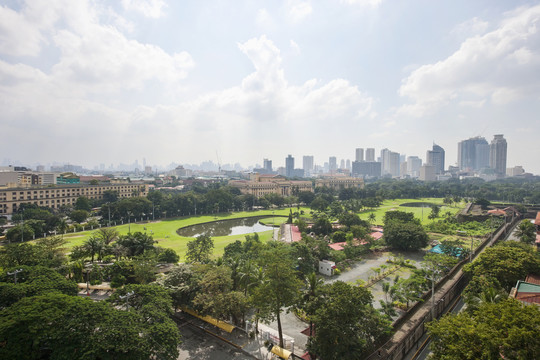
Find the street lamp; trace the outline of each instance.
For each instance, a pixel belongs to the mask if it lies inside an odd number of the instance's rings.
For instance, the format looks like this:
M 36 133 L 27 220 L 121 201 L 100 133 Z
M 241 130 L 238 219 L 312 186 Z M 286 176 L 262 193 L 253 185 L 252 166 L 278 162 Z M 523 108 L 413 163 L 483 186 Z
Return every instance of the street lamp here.
M 10 273 L 9 271 L 7 274 L 8 275 L 13 275 L 14 277 L 14 282 L 16 286 L 17 282 L 17 274 L 25 270 L 21 269 L 16 269 L 16 270 Z
M 122 296 L 119 296 L 119 297 L 121 300 L 126 299 L 126 311 L 128 310 L 129 306 L 128 299 L 132 296 L 134 295 L 134 291 L 130 291 L 132 292 L 128 292 L 126 295 Z

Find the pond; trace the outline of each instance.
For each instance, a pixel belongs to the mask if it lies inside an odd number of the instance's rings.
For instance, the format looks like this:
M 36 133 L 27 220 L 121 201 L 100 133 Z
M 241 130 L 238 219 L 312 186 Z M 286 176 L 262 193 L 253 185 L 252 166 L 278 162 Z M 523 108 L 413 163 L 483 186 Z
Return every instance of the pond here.
M 218 236 L 239 235 L 272 230 L 273 227 L 260 224 L 258 220 L 269 217 L 267 216 L 263 216 L 261 217 L 255 217 L 226 220 L 221 220 L 213 222 L 193 225 L 178 229 L 177 232 L 180 236 L 187 237 L 196 237 L 205 234 L 213 237 Z
M 404 203 L 399 205 L 399 206 L 404 207 L 425 207 L 429 208 L 433 205 L 437 205 L 437 204 L 425 202 L 410 202 L 408 203 Z

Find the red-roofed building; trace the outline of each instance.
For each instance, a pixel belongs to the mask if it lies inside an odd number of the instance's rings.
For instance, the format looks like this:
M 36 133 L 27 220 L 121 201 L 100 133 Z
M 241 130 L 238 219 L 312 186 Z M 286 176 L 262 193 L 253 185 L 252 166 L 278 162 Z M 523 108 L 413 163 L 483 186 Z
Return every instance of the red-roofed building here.
M 381 232 L 373 232 L 369 235 L 375 240 L 378 240 L 382 238 L 383 237 L 383 233 Z
M 327 245 L 332 249 L 337 251 L 341 251 L 343 250 L 345 245 L 346 245 L 346 242 L 337 242 L 339 243 L 334 243 Z
M 540 231 L 540 212 L 537 212 L 537 215 L 534 223 L 537 227 L 537 231 Z
M 507 215 L 505 211 L 500 209 L 493 209 L 488 211 L 488 214 L 498 216 L 505 216 Z

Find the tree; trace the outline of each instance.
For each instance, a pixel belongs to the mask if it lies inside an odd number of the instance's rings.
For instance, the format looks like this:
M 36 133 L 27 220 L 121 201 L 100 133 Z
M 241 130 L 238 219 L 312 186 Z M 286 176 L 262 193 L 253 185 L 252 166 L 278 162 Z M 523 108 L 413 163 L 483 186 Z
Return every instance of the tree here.
M 47 294 L 35 297 L 23 299 L 6 309 L 0 311 L 0 341 L 3 345 L 0 349 L 0 358 L 11 359 L 39 359 L 43 358 L 60 359 L 70 359 L 76 354 L 85 359 L 107 358 L 114 359 L 132 359 L 141 360 L 151 358 L 174 359 L 178 357 L 177 346 L 180 338 L 177 327 L 170 319 L 163 317 L 157 322 L 152 322 L 135 312 L 118 310 L 103 302 L 95 302 L 84 298 L 59 294 Z
M 423 227 L 418 222 L 405 222 L 394 220 L 385 223 L 384 230 L 384 238 L 387 244 L 395 249 L 406 250 L 417 250 L 426 247 L 429 239 Z
M 259 261 L 264 270 L 264 281 L 258 285 L 253 296 L 253 300 L 255 305 L 260 311 L 259 317 L 270 321 L 277 320 L 278 331 L 279 335 L 279 346 L 284 348 L 283 338 L 283 334 L 280 315 L 283 308 L 287 308 L 293 305 L 301 285 L 294 268 L 294 263 L 290 255 L 289 248 L 284 245 L 278 244 L 276 246 L 265 251 L 261 256 Z
M 437 205 L 433 204 L 432 206 L 431 204 L 431 212 L 428 218 L 433 220 L 434 219 L 438 218 L 440 213 L 440 207 Z
M 33 239 L 34 235 L 34 230 L 29 225 L 25 223 L 24 225 L 22 224 L 17 225 L 14 227 L 8 230 L 6 234 L 6 238 L 9 242 L 13 242 L 29 240 Z
M 101 228 L 92 234 L 92 235 L 96 237 L 101 239 L 104 243 L 106 245 L 108 245 L 117 240 L 119 236 L 119 234 L 117 230 L 113 228 Z
M 434 358 L 444 360 L 471 359 L 540 359 L 540 339 L 537 335 L 540 327 L 540 311 L 537 306 L 531 305 L 525 306 L 513 299 L 509 299 L 499 302 L 486 302 L 481 304 L 474 313 L 462 312 L 456 315 L 446 315 L 438 321 L 430 323 L 428 327 L 432 340 L 431 348 Z
M 82 247 L 87 254 L 91 257 L 91 261 L 94 262 L 95 255 L 97 255 L 98 261 L 101 260 L 105 247 L 104 241 L 94 236 L 90 236 L 87 240 L 85 240 L 82 246 Z
M 516 231 L 516 235 L 520 240 L 522 242 L 528 244 L 534 244 L 534 243 L 536 239 L 536 230 L 535 226 L 530 220 L 526 219 L 521 222 Z
M 530 273 L 537 273 L 540 269 L 540 260 L 534 256 L 532 248 L 528 247 L 524 248 L 523 244 L 512 242 L 506 242 L 487 249 L 473 262 L 464 266 L 463 270 L 466 275 L 473 278 L 479 276 L 484 276 L 491 277 L 497 280 L 503 288 L 509 291 L 516 281 L 524 278 Z
M 208 314 L 219 319 L 227 319 L 232 317 L 235 324 L 242 324 L 244 319 L 244 315 L 248 309 L 247 304 L 247 297 L 241 292 L 233 290 L 232 270 L 228 267 L 223 265 L 208 270 L 204 275 L 199 283 L 200 289 L 195 296 L 193 300 L 193 306 L 203 314 Z
M 87 212 L 91 211 L 92 207 L 91 206 L 90 201 L 87 197 L 81 196 L 76 199 L 75 206 L 74 205 L 75 210 L 83 210 Z
M 370 213 L 368 217 L 368 222 L 369 220 L 370 224 L 374 224 L 376 220 L 376 216 L 373 212 L 371 213 Z
M 158 253 L 157 259 L 159 262 L 166 263 L 173 263 L 175 264 L 179 262 L 180 258 L 180 257 L 173 249 L 167 248 Z
M 132 257 L 144 254 L 146 251 L 154 249 L 154 245 L 156 242 L 151 235 L 145 233 L 139 232 L 131 233 L 125 235 L 121 235 L 116 243 L 120 245 L 126 249 L 128 257 Z
M 331 284 L 324 285 L 321 290 L 323 302 L 314 315 L 315 333 L 308 345 L 309 351 L 326 360 L 341 359 L 363 359 L 368 351 L 372 350 L 374 344 L 391 331 L 390 323 L 379 314 L 371 305 L 372 297 L 369 291 L 362 287 L 352 286 L 341 281 L 337 281 Z
M 322 298 L 320 295 L 322 287 L 324 283 L 322 279 L 314 272 L 304 276 L 304 286 L 298 306 L 305 314 L 309 322 L 309 336 L 311 337 L 313 334 L 313 317 L 316 311 L 321 305 Z
M 332 225 L 331 223 L 326 216 L 322 216 L 317 219 L 312 227 L 312 230 L 315 234 L 320 235 L 327 235 L 331 233 L 332 231 Z
M 89 214 L 88 213 L 86 210 L 75 210 L 71 212 L 69 216 L 72 221 L 79 223 L 83 223 L 87 219 Z
M 191 262 L 206 263 L 210 261 L 210 258 L 213 252 L 214 245 L 214 241 L 210 236 L 206 235 L 200 235 L 195 239 L 187 243 L 186 261 Z
M 186 264 L 181 264 L 169 272 L 160 282 L 168 290 L 171 295 L 173 304 L 176 308 L 185 306 L 192 308 L 193 306 L 192 302 L 195 296 L 198 292 L 200 288 L 200 277 L 192 269 L 192 265 Z

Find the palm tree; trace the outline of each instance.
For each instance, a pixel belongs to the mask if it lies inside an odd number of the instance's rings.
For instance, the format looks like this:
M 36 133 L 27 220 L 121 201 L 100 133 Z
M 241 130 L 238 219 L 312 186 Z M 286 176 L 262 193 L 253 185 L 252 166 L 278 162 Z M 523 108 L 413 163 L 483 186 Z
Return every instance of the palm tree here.
M 118 238 L 119 234 L 117 230 L 113 228 L 101 228 L 92 235 L 94 235 L 104 241 L 105 246 L 110 244 Z
M 503 300 L 503 298 L 500 292 L 498 292 L 495 288 L 491 287 L 485 289 L 477 296 L 472 297 L 472 302 L 476 305 L 478 306 L 482 304 L 489 303 L 498 303 Z
M 371 224 L 375 223 L 376 219 L 376 217 L 374 213 L 373 212 L 369 214 L 368 219 L 368 220 Z
M 316 311 L 318 307 L 318 303 L 319 295 L 321 287 L 324 283 L 322 279 L 318 277 L 316 273 L 313 272 L 304 277 L 305 287 L 302 296 L 302 309 L 306 314 L 308 318 L 309 322 L 309 336 L 312 336 L 313 332 L 313 323 L 312 318 Z
M 104 248 L 104 244 L 102 240 L 96 237 L 90 236 L 83 244 L 83 246 L 88 252 L 90 254 L 92 263 L 94 262 L 94 258 L 97 253 L 98 256 L 98 260 L 101 260 L 101 256 L 103 252 Z
M 68 229 L 68 225 L 65 219 L 63 217 L 59 222 L 57 226 L 57 230 L 62 233 L 61 234 L 61 235 L 63 239 L 64 232 Z

